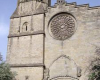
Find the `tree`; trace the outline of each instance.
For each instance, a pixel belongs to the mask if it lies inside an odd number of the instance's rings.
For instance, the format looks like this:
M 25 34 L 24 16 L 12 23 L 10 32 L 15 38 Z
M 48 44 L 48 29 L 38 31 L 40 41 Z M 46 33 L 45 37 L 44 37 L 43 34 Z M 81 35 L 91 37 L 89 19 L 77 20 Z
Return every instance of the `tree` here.
M 100 65 L 96 65 L 93 67 L 93 71 L 90 76 L 89 80 L 100 80 Z
M 91 72 L 89 76 L 89 80 L 100 80 L 100 59 L 96 60 L 99 62 L 95 62 L 97 63 L 92 67 Z
M 1 60 L 0 67 L 0 80 L 13 80 L 15 77 L 15 73 L 11 72 L 11 70 L 9 64 L 6 63 L 2 61 L 2 56 L 0 52 L 0 62 Z
M 5 63 L 1 63 L 0 66 L 0 80 L 13 80 L 14 76 L 15 76 L 14 73 L 11 72 L 9 65 Z
M 2 61 L 2 56 L 0 52 L 0 61 Z

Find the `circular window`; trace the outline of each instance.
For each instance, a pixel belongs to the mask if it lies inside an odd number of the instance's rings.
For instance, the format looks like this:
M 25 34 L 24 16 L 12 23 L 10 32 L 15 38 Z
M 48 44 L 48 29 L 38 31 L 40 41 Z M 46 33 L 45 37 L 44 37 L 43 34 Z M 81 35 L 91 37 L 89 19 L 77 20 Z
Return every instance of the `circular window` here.
M 73 35 L 75 31 L 75 18 L 74 20 L 73 16 L 70 15 L 65 13 L 61 13 L 63 14 L 59 14 L 53 17 L 50 22 L 49 27 L 50 34 L 56 39 L 59 40 L 63 40 L 67 39 Z

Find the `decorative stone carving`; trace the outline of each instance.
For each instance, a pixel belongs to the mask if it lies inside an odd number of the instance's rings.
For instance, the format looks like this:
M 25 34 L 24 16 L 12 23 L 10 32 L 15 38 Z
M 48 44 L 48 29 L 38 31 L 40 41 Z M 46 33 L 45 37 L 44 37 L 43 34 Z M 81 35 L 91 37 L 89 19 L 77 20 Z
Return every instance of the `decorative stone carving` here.
M 25 80 L 29 80 L 29 76 L 25 76 Z
M 49 26 L 51 35 L 56 39 L 59 40 L 63 40 L 67 39 L 73 35 L 75 31 L 75 20 L 74 19 L 71 15 L 64 13 L 60 14 L 59 14 L 54 17 L 53 18 L 51 21 Z
M 81 71 L 80 67 L 77 67 L 77 77 L 81 77 L 81 75 L 82 69 Z
M 65 0 L 57 0 L 57 3 L 60 4 L 64 4 L 65 2 Z

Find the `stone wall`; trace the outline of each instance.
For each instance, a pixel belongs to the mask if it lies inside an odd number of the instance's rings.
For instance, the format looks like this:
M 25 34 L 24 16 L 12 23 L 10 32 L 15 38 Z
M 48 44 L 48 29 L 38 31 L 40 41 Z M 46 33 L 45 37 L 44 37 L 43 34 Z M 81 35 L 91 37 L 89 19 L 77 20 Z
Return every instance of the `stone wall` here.
M 43 68 L 35 67 L 25 67 L 19 68 L 21 67 L 17 68 L 12 68 L 13 73 L 14 72 L 17 72 L 18 75 L 16 77 L 17 80 L 28 80 L 26 79 L 31 80 L 39 80 L 43 79 Z M 38 77 L 37 78 L 37 76 L 38 76 Z
M 44 80 L 56 79 L 79 80 L 88 80 L 88 69 L 91 63 L 95 58 L 99 57 L 96 53 L 97 48 L 100 48 L 100 36 L 99 38 L 100 32 L 100 7 L 96 7 L 90 8 L 88 4 L 82 5 L 76 5 L 76 3 L 66 3 L 64 2 L 62 3 L 58 1 L 55 5 L 51 7 L 47 7 L 47 5 L 46 4 L 34 1 L 30 1 L 25 3 L 20 3 L 19 5 L 12 16 L 11 15 L 10 32 L 8 38 L 8 42 L 7 61 L 10 65 L 11 63 L 12 71 L 15 71 L 19 74 L 16 76 L 17 80 L 25 80 L 25 76 L 30 76 L 28 80 L 42 80 L 44 77 Z M 52 35 L 51 34 L 51 29 L 50 27 L 52 19 L 58 15 L 63 13 L 71 16 L 75 24 L 74 34 L 71 36 L 63 40 L 58 40 Z M 63 23 L 59 23 L 59 25 Z M 57 29 L 55 29 L 56 33 Z M 59 17 L 58 22 L 60 19 Z M 67 31 L 70 32 L 71 30 Z M 61 33 L 64 35 L 66 34 Z
M 25 32 L 30 33 L 38 32 L 43 31 L 44 31 L 44 25 L 43 27 L 44 23 L 44 14 L 39 14 L 37 15 L 32 15 L 23 17 L 15 18 L 11 19 L 10 26 L 10 30 L 9 35 L 15 35 L 19 34 L 20 36 L 20 34 Z M 27 25 L 27 31 L 23 31 L 24 25 L 26 23 L 27 23 L 26 27 Z M 38 22 L 38 23 L 37 24 L 37 22 Z
M 43 36 L 41 33 L 40 35 L 28 36 L 21 37 L 17 38 L 18 37 L 14 38 L 10 38 L 8 42 L 9 42 L 8 49 L 9 47 L 8 58 L 7 59 L 8 63 L 13 64 L 31 64 L 38 63 L 36 64 L 41 63 L 43 63 Z
M 66 4 L 60 5 L 56 4 L 52 7 L 50 7 L 48 8 L 48 12 L 46 14 L 45 23 L 45 35 L 46 33 L 45 42 L 45 67 L 49 69 L 49 73 L 51 74 L 50 70 L 52 71 L 51 69 L 53 62 L 54 64 L 58 61 L 57 58 L 59 58 L 61 56 L 66 56 L 73 60 L 76 64 L 81 70 L 82 71 L 81 74 L 83 76 L 77 78 L 81 80 L 87 80 L 87 70 L 91 63 L 93 59 L 97 57 L 96 52 L 96 48 L 97 46 L 100 47 L 100 29 L 100 14 L 99 16 L 100 11 L 99 7 L 97 8 L 89 8 L 87 3 L 87 5 L 84 5 L 78 6 L 74 3 L 68 3 Z M 53 18 L 55 14 L 56 15 L 64 12 L 71 15 L 75 18 L 76 28 L 74 35 L 73 35 L 69 38 L 63 41 L 54 39 L 50 34 L 49 23 L 52 17 Z M 50 78 L 48 79 L 53 78 L 61 76 L 65 76 L 66 72 L 66 69 L 64 73 L 60 72 L 62 71 L 64 70 L 64 68 L 61 69 L 60 68 L 59 66 L 63 62 L 58 62 L 58 65 L 55 65 L 56 71 L 53 72 L 52 73 L 57 76 L 49 77 Z M 67 75 L 74 77 L 74 75 L 72 74 L 70 74 L 70 72 L 73 73 L 75 72 L 75 67 L 71 65 L 67 65 L 68 67 L 72 67 L 71 71 L 69 71 Z M 67 61 L 67 64 L 71 63 Z M 58 75 L 58 70 L 59 72 L 59 74 Z M 59 68 L 60 70 L 61 70 L 61 71 L 59 71 Z M 75 75 L 77 76 L 77 74 Z M 49 76 L 51 76 L 50 74 Z M 84 77 L 85 75 L 85 79 Z M 53 67 L 54 69 L 54 66 Z

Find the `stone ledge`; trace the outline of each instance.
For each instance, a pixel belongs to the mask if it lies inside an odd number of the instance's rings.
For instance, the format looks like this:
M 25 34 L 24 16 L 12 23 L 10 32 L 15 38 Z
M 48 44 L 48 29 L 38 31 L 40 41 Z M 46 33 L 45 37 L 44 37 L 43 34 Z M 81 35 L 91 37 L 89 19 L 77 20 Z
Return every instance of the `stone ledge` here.
M 11 69 L 12 68 L 21 67 L 44 67 L 45 65 L 41 63 L 38 63 L 34 64 L 10 64 Z
M 26 36 L 35 35 L 41 34 L 45 34 L 45 32 L 43 31 L 36 31 L 34 32 L 27 32 L 15 34 L 11 34 L 7 37 L 9 38 L 16 37 Z
M 17 15 L 16 17 L 14 13 L 10 18 L 11 19 L 23 17 L 36 15 L 43 14 L 45 14 L 46 10 L 45 12 L 41 13 L 43 12 L 39 13 L 37 13 L 35 12 L 31 14 L 26 15 L 28 14 L 24 15 L 19 15 L 15 14 Z

